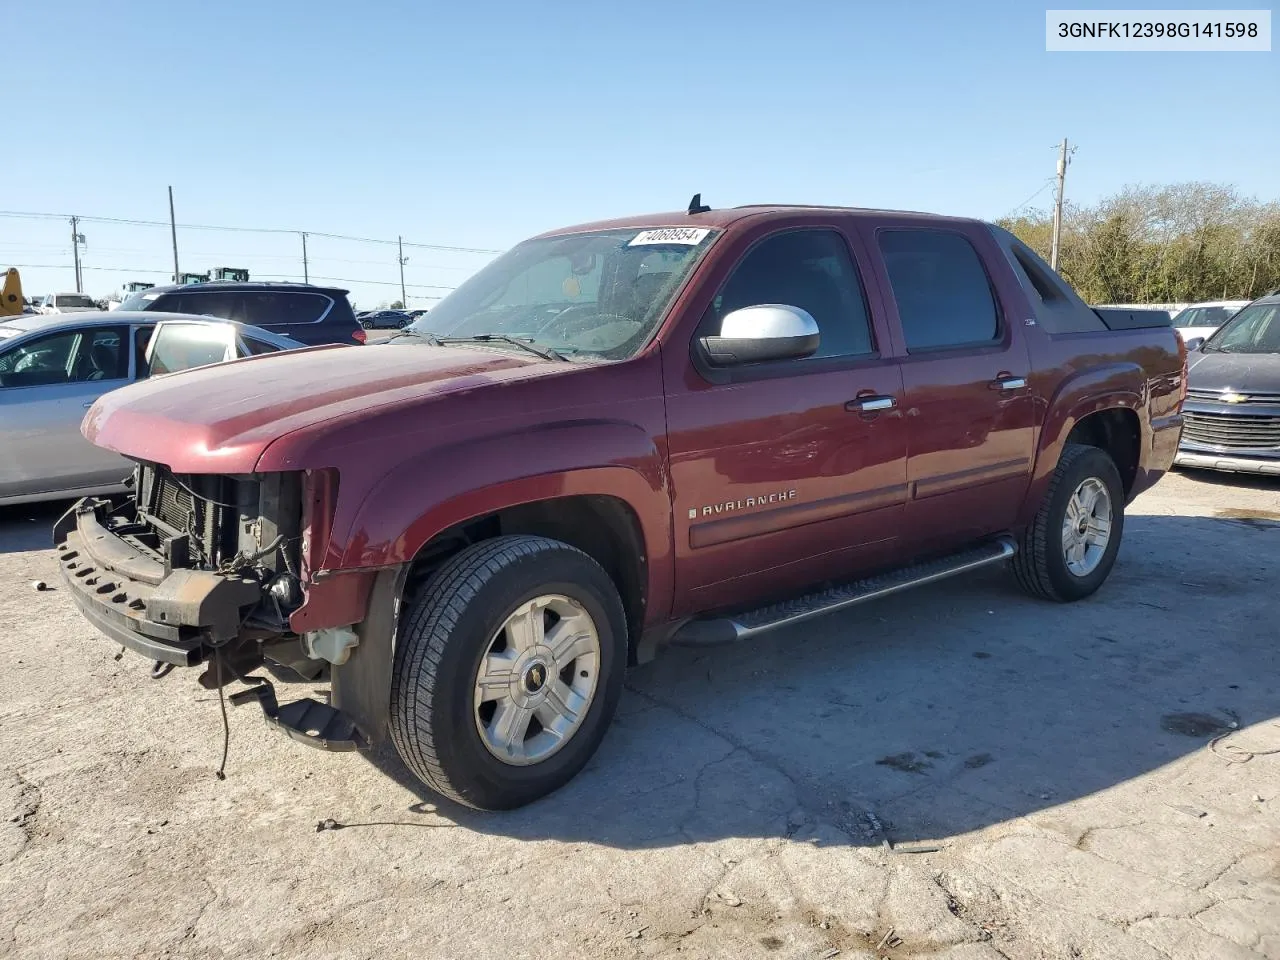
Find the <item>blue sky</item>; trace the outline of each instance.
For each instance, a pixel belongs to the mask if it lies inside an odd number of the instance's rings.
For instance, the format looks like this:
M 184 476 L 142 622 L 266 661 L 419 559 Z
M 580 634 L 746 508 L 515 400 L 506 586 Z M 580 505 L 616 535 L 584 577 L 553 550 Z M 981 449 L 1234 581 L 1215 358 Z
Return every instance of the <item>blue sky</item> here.
M 588 3 L 223 0 L 211 5 L 142 0 L 106 5 L 90 0 L 10 1 L 2 22 L 8 50 L 24 49 L 21 69 L 3 74 L 4 114 L 25 142 L 0 158 L 0 208 L 158 220 L 167 217 L 166 185 L 174 185 L 180 222 L 306 230 L 498 249 L 551 226 L 634 212 L 682 208 L 696 190 L 713 206 L 779 201 L 899 207 L 987 217 L 1004 216 L 1047 183 L 1063 135 L 1079 146 L 1068 174 L 1068 198 L 1085 203 L 1130 184 L 1211 179 L 1267 199 L 1280 197 L 1280 53 L 1046 53 L 1043 5 L 1020 3 L 692 2 Z M 86 223 L 86 288 L 98 296 L 128 278 L 159 280 L 172 261 L 164 229 Z M 179 231 L 184 267 L 248 266 L 256 276 L 301 274 L 296 236 Z M 22 270 L 29 294 L 74 287 L 66 223 L 0 218 L 0 263 L 68 264 Z M 395 248 L 312 239 L 313 275 L 344 277 L 361 306 L 399 295 Z M 486 257 L 411 249 L 406 275 L 411 284 L 454 286 Z

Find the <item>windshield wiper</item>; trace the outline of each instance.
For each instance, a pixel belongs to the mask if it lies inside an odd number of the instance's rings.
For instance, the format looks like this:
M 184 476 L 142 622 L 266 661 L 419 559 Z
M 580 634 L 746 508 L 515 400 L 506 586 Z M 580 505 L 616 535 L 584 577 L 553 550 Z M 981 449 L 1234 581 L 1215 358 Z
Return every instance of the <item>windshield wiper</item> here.
M 517 338 L 504 334 L 485 333 L 466 337 L 457 337 L 435 338 L 441 344 L 476 342 L 503 342 L 519 347 L 544 359 L 558 361 L 567 362 L 567 358 L 552 348 L 538 346 L 527 340 Z
M 421 339 L 434 346 L 441 346 L 443 344 L 439 337 L 433 333 L 420 331 L 406 327 L 397 331 L 388 341 L 396 339 L 402 336 L 412 336 Z

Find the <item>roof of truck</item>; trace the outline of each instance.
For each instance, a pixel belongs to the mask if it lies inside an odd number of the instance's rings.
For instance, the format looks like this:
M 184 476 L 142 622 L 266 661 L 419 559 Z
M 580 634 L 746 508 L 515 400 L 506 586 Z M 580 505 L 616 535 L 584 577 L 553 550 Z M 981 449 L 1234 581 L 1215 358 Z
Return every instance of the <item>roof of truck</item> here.
M 752 204 L 691 214 L 686 210 L 635 215 L 562 227 L 547 231 L 540 235 L 544 237 L 610 229 L 642 228 L 683 226 L 694 227 L 726 228 L 743 220 L 780 219 L 806 213 L 827 214 L 834 212 L 871 216 L 886 215 L 932 222 L 944 221 L 973 223 L 979 221 L 975 218 L 949 216 L 924 212 L 824 205 L 778 204 Z

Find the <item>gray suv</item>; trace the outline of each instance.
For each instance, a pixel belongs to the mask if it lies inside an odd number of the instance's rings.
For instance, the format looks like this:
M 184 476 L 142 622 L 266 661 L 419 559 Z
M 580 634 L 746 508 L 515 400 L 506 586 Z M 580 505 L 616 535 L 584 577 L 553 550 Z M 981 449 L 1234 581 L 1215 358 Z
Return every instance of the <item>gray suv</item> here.
M 201 283 L 155 287 L 135 293 L 122 303 L 119 309 L 202 315 L 237 321 L 287 336 L 306 345 L 364 343 L 366 334 L 354 316 L 346 290 L 295 283 L 239 282 L 212 281 Z

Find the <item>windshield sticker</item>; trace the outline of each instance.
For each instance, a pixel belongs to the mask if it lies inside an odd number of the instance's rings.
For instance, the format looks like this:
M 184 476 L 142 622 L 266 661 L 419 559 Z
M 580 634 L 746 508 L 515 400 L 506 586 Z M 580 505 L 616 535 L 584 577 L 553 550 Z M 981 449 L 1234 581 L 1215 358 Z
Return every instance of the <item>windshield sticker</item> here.
M 663 228 L 643 231 L 629 242 L 628 246 L 663 244 L 698 245 L 710 232 L 710 228 Z

